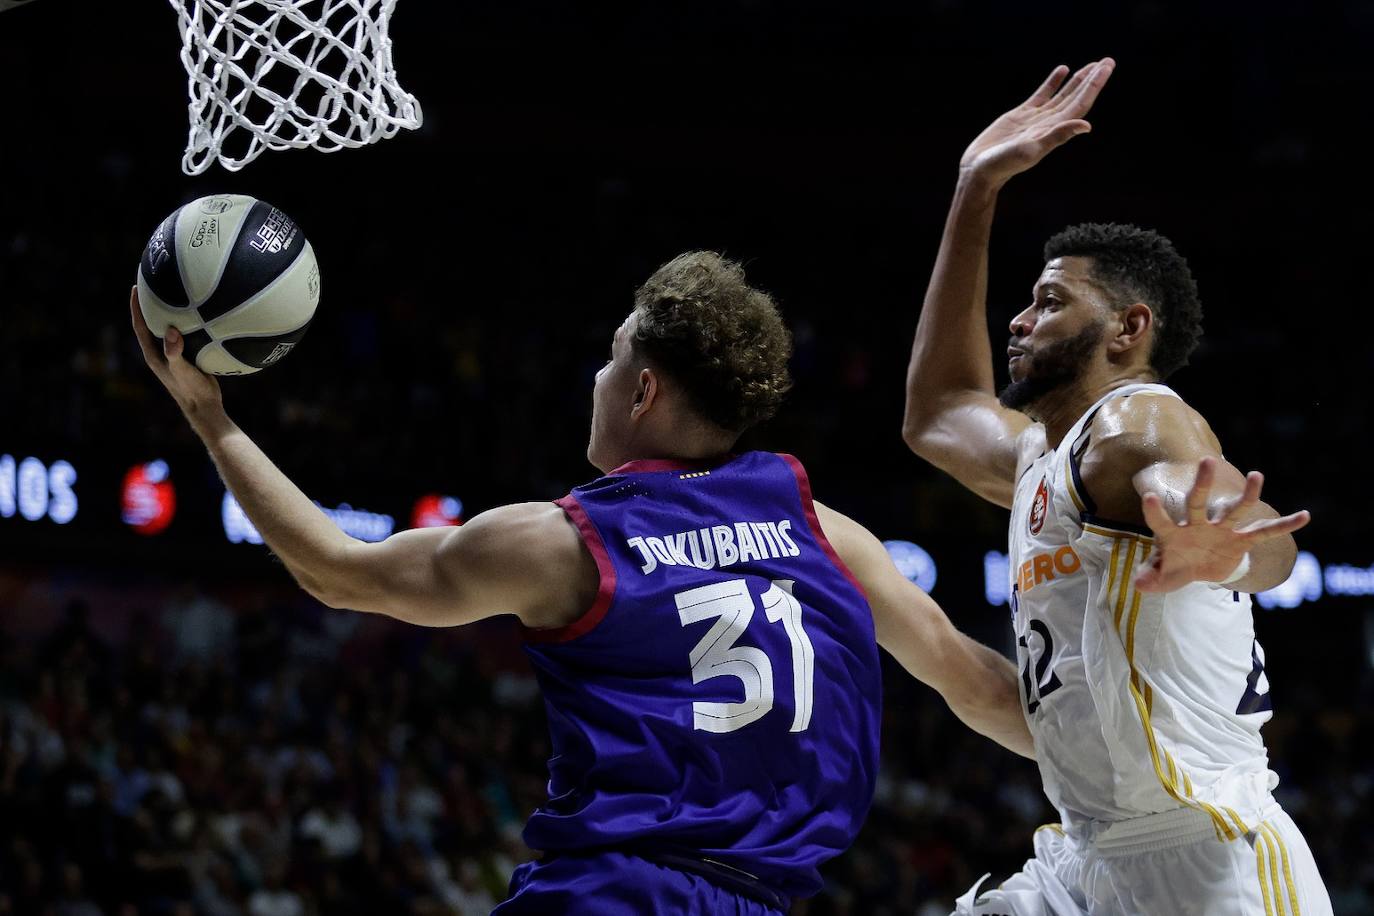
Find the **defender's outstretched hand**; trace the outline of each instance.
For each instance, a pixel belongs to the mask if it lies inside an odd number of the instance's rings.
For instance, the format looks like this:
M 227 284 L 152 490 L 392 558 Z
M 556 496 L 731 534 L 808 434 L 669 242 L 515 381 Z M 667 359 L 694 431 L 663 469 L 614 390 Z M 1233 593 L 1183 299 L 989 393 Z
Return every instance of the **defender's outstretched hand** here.
M 139 306 L 137 286 L 131 292 L 130 304 L 132 323 L 145 361 L 188 418 L 207 407 L 222 407 L 221 387 L 214 377 L 201 371 L 183 357 L 184 340 L 178 330 L 169 327 L 161 344 L 148 327 Z
M 1243 523 L 1260 501 L 1264 475 L 1256 471 L 1249 472 L 1241 498 L 1220 510 L 1215 519 L 1208 518 L 1208 507 L 1217 466 L 1216 458 L 1206 457 L 1199 463 L 1197 477 L 1186 498 L 1186 521 L 1177 523 L 1165 510 L 1161 498 L 1155 493 L 1146 494 L 1142 501 L 1144 516 L 1156 539 L 1154 551 L 1145 569 L 1136 577 L 1135 585 L 1142 592 L 1169 592 L 1195 581 L 1222 582 L 1236 573 L 1247 553 L 1258 544 L 1292 533 L 1310 522 L 1310 514 L 1305 510 L 1286 516 Z
M 1069 69 L 1062 65 L 1056 67 L 1038 90 L 1023 103 L 999 117 L 972 142 L 963 155 L 960 166 L 962 171 L 999 187 L 1013 176 L 1033 167 L 1051 151 L 1077 135 L 1091 130 L 1091 125 L 1084 118 L 1114 70 L 1115 61 L 1109 57 L 1084 66 L 1065 82 Z

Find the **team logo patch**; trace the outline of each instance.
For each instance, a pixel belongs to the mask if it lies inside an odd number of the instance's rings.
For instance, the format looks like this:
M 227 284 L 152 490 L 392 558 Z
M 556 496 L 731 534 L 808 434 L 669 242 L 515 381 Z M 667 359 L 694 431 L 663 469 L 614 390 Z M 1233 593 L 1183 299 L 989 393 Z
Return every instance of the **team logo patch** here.
M 1048 504 L 1048 493 L 1046 479 L 1043 477 L 1035 493 L 1031 506 L 1028 519 L 1028 527 L 1031 535 L 1038 535 L 1042 529 L 1047 514 Z

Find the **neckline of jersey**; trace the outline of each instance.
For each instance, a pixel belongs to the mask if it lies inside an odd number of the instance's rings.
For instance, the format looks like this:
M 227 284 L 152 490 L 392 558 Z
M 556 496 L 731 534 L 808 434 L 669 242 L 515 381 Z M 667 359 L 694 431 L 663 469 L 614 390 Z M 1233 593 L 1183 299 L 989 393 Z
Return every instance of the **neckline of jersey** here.
M 669 471 L 689 471 L 714 469 L 735 459 L 739 456 L 733 453 L 721 457 L 705 461 L 686 461 L 674 459 L 637 459 L 626 463 L 609 472 L 606 476 L 617 476 L 632 473 L 643 473 Z

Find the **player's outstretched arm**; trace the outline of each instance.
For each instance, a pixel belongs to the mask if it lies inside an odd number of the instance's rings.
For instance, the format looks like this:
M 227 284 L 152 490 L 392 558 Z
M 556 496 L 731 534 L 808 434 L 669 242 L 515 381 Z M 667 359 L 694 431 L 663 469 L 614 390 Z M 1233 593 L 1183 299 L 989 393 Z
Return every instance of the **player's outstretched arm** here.
M 591 606 L 600 581 L 595 565 L 563 510 L 548 501 L 503 506 L 477 515 L 461 527 L 404 531 L 375 544 L 351 539 L 338 561 L 338 574 L 317 586 L 316 597 L 334 607 L 376 612 L 424 626 L 452 626 L 500 614 L 513 614 L 529 627 L 561 626 Z
M 868 530 L 847 517 L 816 502 L 817 516 L 832 546 L 864 588 L 873 612 L 877 640 L 910 674 L 938 691 L 953 711 L 967 725 L 1022 756 L 1034 758 L 1034 745 L 1024 717 L 1018 686 L 1018 674 L 1012 663 L 999 653 L 959 632 L 932 598 L 900 574 L 882 544 Z
M 1289 577 L 1298 551 L 1292 533 L 1307 524 L 1311 517 L 1305 510 L 1284 517 L 1260 499 L 1263 477 L 1257 470 L 1245 475 L 1223 458 L 1219 442 L 1201 415 L 1176 398 L 1135 394 L 1107 404 L 1093 420 L 1090 448 L 1084 457 L 1081 476 L 1102 517 L 1148 525 L 1155 535 L 1155 548 L 1135 582 L 1142 592 L 1169 592 L 1194 581 L 1222 582 L 1236 591 L 1255 592 L 1274 587 Z
M 558 625 L 592 604 L 598 581 L 595 565 L 562 510 L 549 502 L 507 506 L 478 515 L 463 527 L 405 531 L 374 545 L 346 536 L 265 454 L 224 412 L 218 382 L 182 358 L 183 340 L 171 329 L 161 347 L 142 319 L 135 292 L 131 298 L 132 321 L 146 362 L 171 394 L 207 448 L 224 481 L 265 541 L 304 589 L 329 606 L 380 613 L 417 624 L 446 627 L 508 612 L 532 627 Z
M 1036 164 L 1055 148 L 1091 128 L 1085 117 L 1115 66 L 1108 57 L 1082 68 L 1070 78 L 1066 67 L 1057 67 L 1028 100 L 998 118 L 967 148 L 961 160 L 959 178 L 916 332 L 908 372 L 903 438 L 914 452 L 947 472 L 984 498 L 1003 506 L 1011 506 L 1017 459 L 1017 436 L 1031 424 L 1026 415 L 1001 407 L 996 397 L 986 311 L 988 247 L 997 195 L 1006 181 Z

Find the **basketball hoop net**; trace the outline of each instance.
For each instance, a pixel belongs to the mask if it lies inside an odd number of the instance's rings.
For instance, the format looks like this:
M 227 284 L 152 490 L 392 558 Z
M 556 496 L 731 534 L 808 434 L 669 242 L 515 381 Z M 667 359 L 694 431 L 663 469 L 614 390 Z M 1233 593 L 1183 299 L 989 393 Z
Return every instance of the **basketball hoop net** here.
M 267 149 L 315 148 L 325 152 L 364 146 L 395 135 L 400 128 L 417 129 L 424 118 L 418 101 L 400 88 L 394 69 L 388 25 L 397 0 L 169 0 L 178 13 L 183 38 L 182 59 L 188 74 L 190 130 L 181 168 L 189 175 L 202 174 L 216 160 L 228 171 L 237 171 Z

